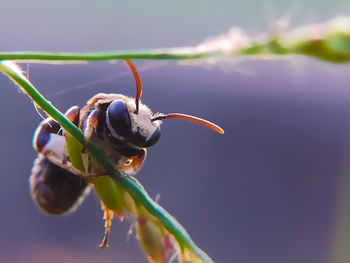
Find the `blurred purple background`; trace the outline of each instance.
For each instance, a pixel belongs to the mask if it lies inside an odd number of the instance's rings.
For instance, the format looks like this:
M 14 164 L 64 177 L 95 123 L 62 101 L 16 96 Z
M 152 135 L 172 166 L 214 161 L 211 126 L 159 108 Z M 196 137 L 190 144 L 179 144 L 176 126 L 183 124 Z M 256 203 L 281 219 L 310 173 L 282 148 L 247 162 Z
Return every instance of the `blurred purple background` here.
M 225 135 L 221 136 L 209 130 L 189 123 L 176 120 L 166 121 L 162 127 L 162 136 L 157 145 L 150 149 L 147 162 L 138 177 L 152 196 L 161 193 L 160 203 L 182 223 L 197 244 L 217 262 L 272 263 L 331 263 L 336 226 L 339 190 L 349 157 L 350 129 L 350 112 L 349 65 L 332 65 L 309 59 L 291 58 L 279 61 L 250 61 L 206 69 L 202 67 L 182 66 L 173 63 L 134 61 L 139 69 L 144 88 L 143 102 L 158 112 L 180 112 L 197 115 L 215 122 L 225 128 Z M 251 32 L 267 31 L 263 9 L 273 7 L 277 15 L 289 10 L 289 3 L 256 1 L 240 3 L 228 1 L 209 2 L 203 1 L 167 3 L 160 1 L 148 1 L 143 4 L 136 4 L 107 1 L 97 3 L 60 1 L 54 5 L 44 1 L 24 1 L 20 4 L 2 0 L 0 21 L 1 51 L 32 50 L 75 51 L 92 51 L 151 48 L 197 44 L 207 37 L 225 32 L 231 25 L 239 25 Z M 29 99 L 24 95 L 4 76 L 0 76 L 2 92 L 1 114 L 0 163 L 2 170 L 0 189 L 0 262 L 147 262 L 134 237 L 127 243 L 126 238 L 129 222 L 113 222 L 110 249 L 102 251 L 97 246 L 103 234 L 102 210 L 93 192 L 75 213 L 61 217 L 50 217 L 39 212 L 30 198 L 28 180 L 32 163 L 36 155 L 31 145 L 33 131 L 41 120 Z M 135 96 L 133 77 L 123 63 L 113 64 L 99 62 L 86 65 L 29 65 L 29 79 L 62 111 L 73 105 L 82 105 L 97 92 L 119 93 Z M 350 5 L 344 1 L 319 2 L 315 11 L 316 0 L 300 5 L 298 24 L 326 19 L 350 9 Z

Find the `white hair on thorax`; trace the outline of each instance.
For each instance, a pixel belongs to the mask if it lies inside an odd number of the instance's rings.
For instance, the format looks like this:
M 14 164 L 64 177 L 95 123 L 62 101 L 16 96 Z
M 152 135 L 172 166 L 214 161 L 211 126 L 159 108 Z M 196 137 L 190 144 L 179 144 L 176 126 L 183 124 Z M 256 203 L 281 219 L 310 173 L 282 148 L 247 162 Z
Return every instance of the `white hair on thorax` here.
M 135 100 L 134 98 L 126 97 L 125 101 L 129 114 L 132 126 L 132 131 L 136 133 L 137 132 L 139 133 L 147 139 L 150 138 L 160 124 L 158 121 L 152 122 L 151 121 L 152 117 L 153 119 L 153 114 L 150 108 L 144 104 L 140 101 L 139 104 L 139 110 L 137 114 L 135 114 L 136 107 Z

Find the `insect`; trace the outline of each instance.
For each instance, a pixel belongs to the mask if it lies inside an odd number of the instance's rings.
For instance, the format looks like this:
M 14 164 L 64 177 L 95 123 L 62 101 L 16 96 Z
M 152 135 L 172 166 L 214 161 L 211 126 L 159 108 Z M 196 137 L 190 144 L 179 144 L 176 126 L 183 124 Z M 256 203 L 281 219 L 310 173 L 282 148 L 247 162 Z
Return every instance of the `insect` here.
M 141 81 L 134 65 L 128 60 L 124 60 L 132 72 L 136 82 L 137 93 L 135 99 L 119 94 L 108 94 L 100 93 L 92 97 L 82 109 L 75 105 L 66 111 L 65 116 L 82 131 L 86 140 L 91 141 L 104 150 L 115 163 L 115 169 L 128 176 L 135 175 L 140 171 L 147 155 L 147 149 L 156 143 L 160 137 L 160 127 L 162 120 L 176 118 L 187 120 L 206 126 L 222 134 L 224 132 L 220 127 L 206 120 L 192 116 L 178 113 L 164 114 L 153 114 L 151 110 L 140 101 L 142 92 Z M 40 123 L 35 132 L 33 139 L 33 145 L 39 156 L 35 159 L 30 178 L 30 189 L 33 200 L 41 210 L 49 214 L 58 215 L 74 211 L 89 193 L 92 183 L 86 174 L 103 175 L 105 171 L 93 160 L 82 150 L 85 172 L 81 172 L 72 165 L 68 152 L 65 132 L 55 120 L 48 118 Z M 106 232 L 101 247 L 106 247 L 109 229 L 106 225 Z M 108 212 L 105 208 L 105 218 L 108 222 Z M 102 203 L 103 207 L 108 206 Z

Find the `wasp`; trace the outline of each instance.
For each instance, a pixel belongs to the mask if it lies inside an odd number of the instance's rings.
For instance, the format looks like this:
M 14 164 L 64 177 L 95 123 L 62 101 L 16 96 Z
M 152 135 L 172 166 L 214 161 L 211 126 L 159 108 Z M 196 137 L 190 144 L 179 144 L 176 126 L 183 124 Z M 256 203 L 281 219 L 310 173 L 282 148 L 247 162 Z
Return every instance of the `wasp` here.
M 136 175 L 140 170 L 147 156 L 147 149 L 155 144 L 159 140 L 161 132 L 160 126 L 163 120 L 176 118 L 194 122 L 208 127 L 222 134 L 222 129 L 215 124 L 203 119 L 189 115 L 177 113 L 163 114 L 158 113 L 154 114 L 147 106 L 140 101 L 142 90 L 140 78 L 134 65 L 128 60 L 124 60 L 132 71 L 136 84 L 136 97 L 132 98 L 119 94 L 110 94 L 100 93 L 92 97 L 82 109 L 75 105 L 66 111 L 65 116 L 82 131 L 86 140 L 91 141 L 104 150 L 115 163 L 115 169 L 128 176 Z M 85 169 L 85 174 L 74 167 L 71 162 L 68 153 L 65 132 L 56 121 L 51 118 L 47 118 L 41 122 L 34 133 L 33 146 L 38 155 L 34 162 L 30 179 L 30 189 L 33 200 L 41 210 L 48 214 L 59 215 L 74 211 L 81 203 L 89 192 L 92 184 L 86 174 L 103 175 L 103 169 L 82 151 Z M 104 248 L 107 244 L 108 230 L 106 230 L 104 240 L 101 245 Z

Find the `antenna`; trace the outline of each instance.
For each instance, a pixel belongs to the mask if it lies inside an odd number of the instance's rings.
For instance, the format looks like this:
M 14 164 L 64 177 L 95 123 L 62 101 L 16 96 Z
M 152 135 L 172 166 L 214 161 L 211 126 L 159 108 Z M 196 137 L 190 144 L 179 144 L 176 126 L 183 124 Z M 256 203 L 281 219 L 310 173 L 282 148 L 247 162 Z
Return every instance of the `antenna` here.
M 178 113 L 172 113 L 165 115 L 161 115 L 151 119 L 152 122 L 157 120 L 172 119 L 174 118 L 181 119 L 194 122 L 201 125 L 205 126 L 212 129 L 217 132 L 221 134 L 224 134 L 224 130 L 219 126 L 211 122 L 201 118 L 189 115 Z
M 142 87 L 139 75 L 136 68 L 132 62 L 128 59 L 126 59 L 124 60 L 132 72 L 135 79 L 137 91 L 135 99 L 136 109 L 134 113 L 137 114 L 138 114 L 139 108 L 139 103 L 142 93 Z

